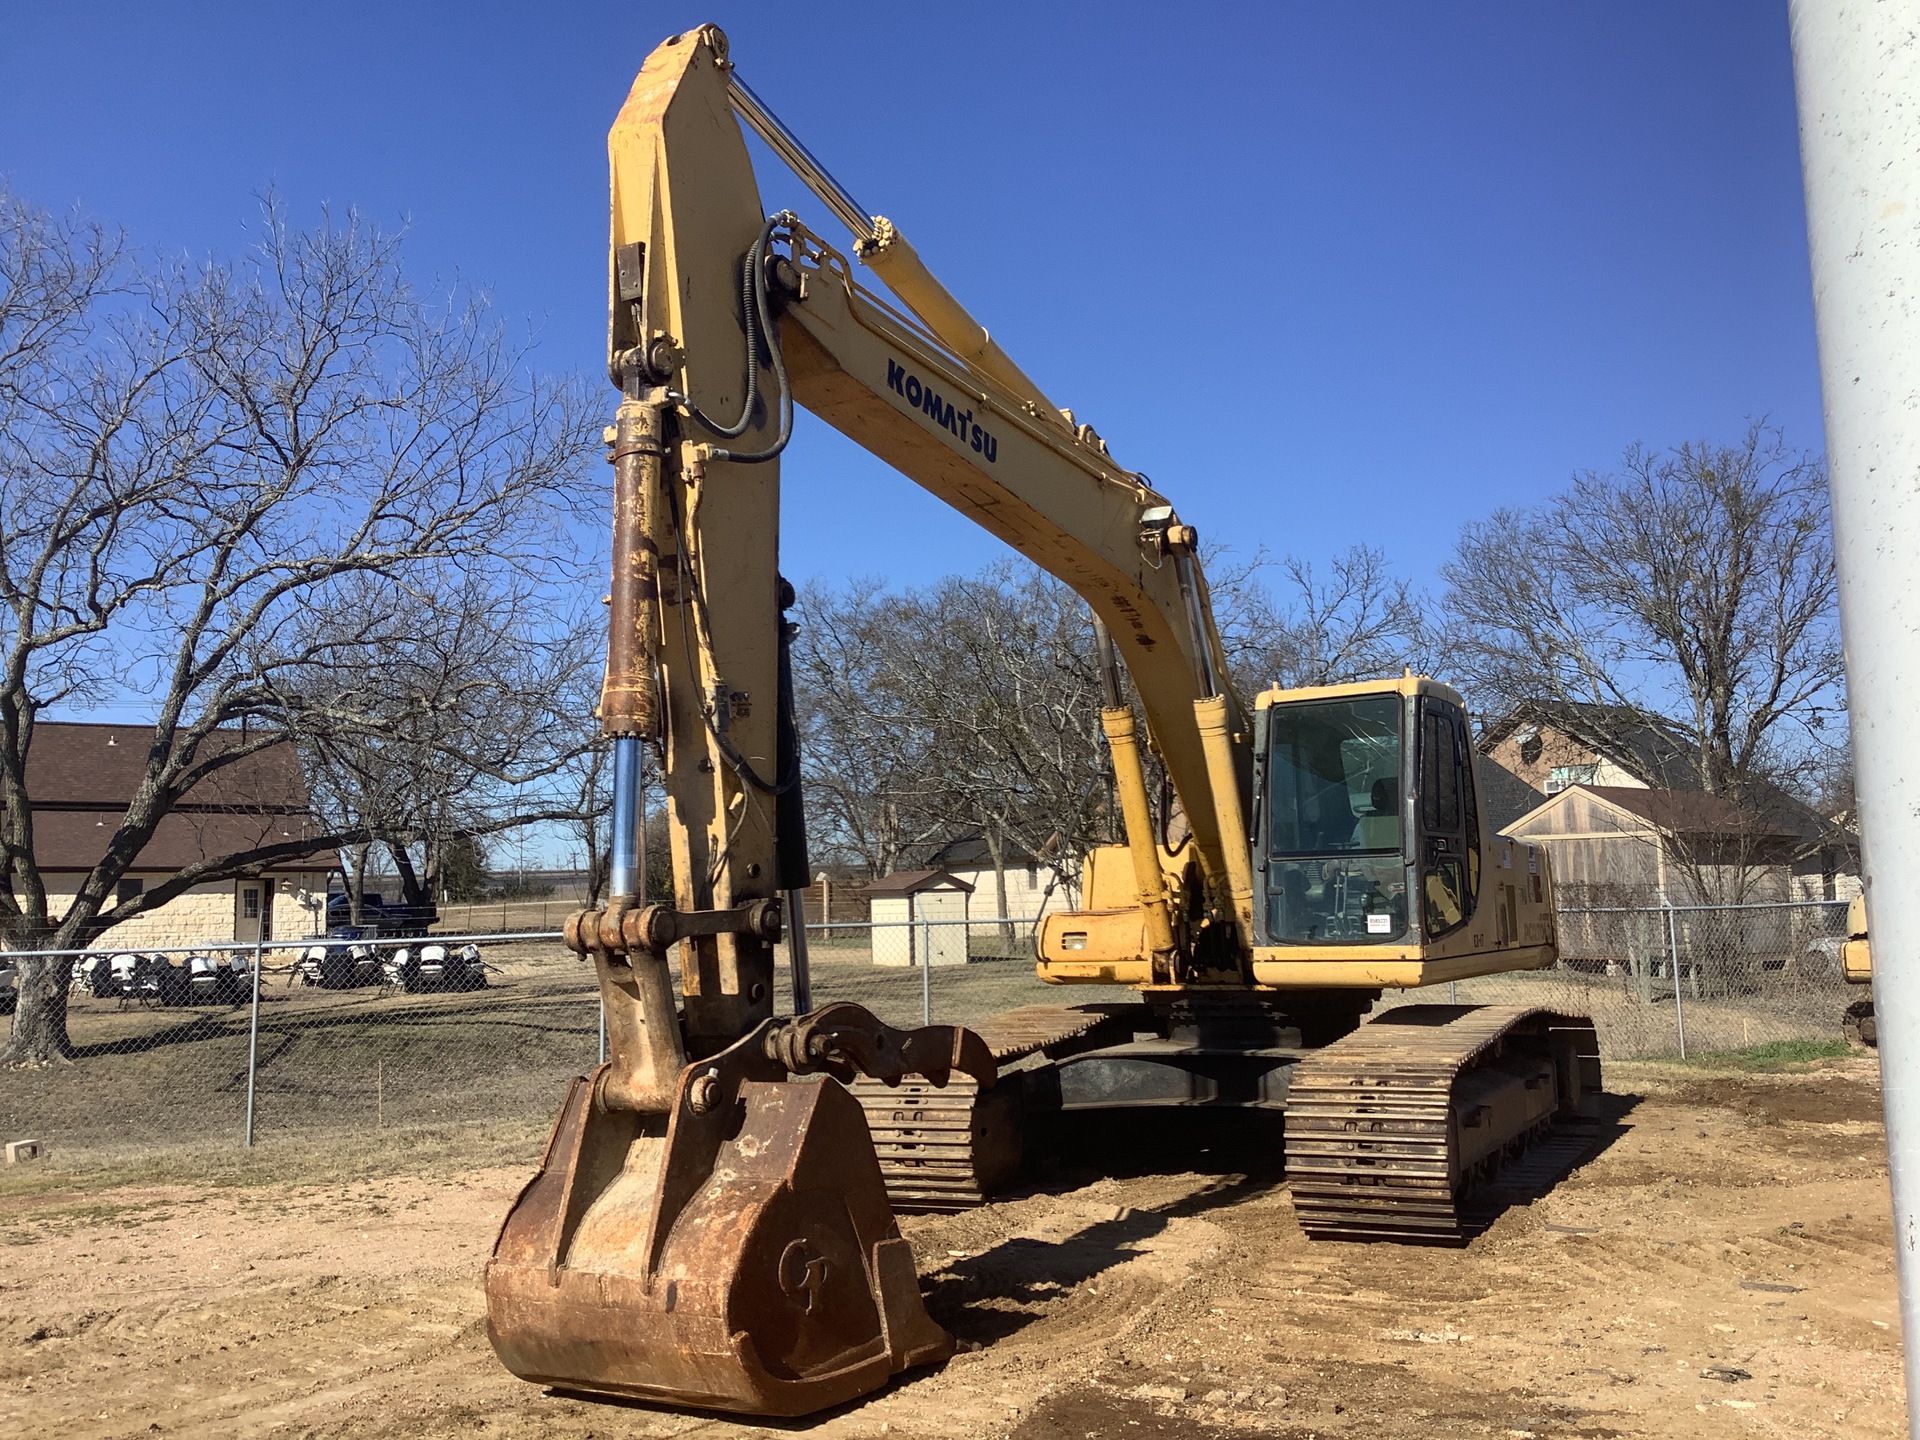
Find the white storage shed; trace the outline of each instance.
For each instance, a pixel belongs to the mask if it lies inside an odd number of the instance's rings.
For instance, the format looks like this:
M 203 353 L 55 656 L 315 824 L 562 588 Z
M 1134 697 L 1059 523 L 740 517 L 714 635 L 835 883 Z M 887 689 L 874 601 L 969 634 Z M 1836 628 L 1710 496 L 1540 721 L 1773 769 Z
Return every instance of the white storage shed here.
M 899 871 L 870 883 L 865 889 L 871 905 L 872 964 L 910 968 L 925 963 L 935 966 L 966 964 L 969 958 L 968 925 L 961 923 L 925 923 L 967 921 L 972 885 L 944 870 Z

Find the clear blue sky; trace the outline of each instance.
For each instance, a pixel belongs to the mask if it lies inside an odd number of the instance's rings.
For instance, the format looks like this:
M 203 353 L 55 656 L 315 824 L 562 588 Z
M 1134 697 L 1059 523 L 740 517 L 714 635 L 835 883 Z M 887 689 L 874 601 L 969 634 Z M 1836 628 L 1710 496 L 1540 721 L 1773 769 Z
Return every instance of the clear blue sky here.
M 1103 430 L 1121 462 L 1146 471 L 1210 537 L 1318 558 L 1364 539 L 1424 580 L 1467 519 L 1550 494 L 1576 469 L 1611 465 L 1627 444 L 1735 436 L 1749 416 L 1769 415 L 1809 449 L 1822 445 L 1785 12 L 1783 0 L 1561 0 L 1557 3 L 975 4 L 290 4 L 12 5 L 0 44 L 0 172 L 40 204 L 80 204 L 154 246 L 203 252 L 242 244 L 260 189 L 274 185 L 309 219 L 323 200 L 410 225 L 413 269 L 485 282 L 504 313 L 535 324 L 545 365 L 599 371 L 604 341 L 605 131 L 644 55 L 665 35 L 708 19 L 726 27 L 741 71 L 865 205 L 896 220 L 930 264 L 1052 395 Z M 910 582 L 991 559 L 994 543 L 821 426 L 807 423 L 789 456 L 784 568 L 797 579 L 879 573 Z M 769 208 L 799 196 L 761 151 Z

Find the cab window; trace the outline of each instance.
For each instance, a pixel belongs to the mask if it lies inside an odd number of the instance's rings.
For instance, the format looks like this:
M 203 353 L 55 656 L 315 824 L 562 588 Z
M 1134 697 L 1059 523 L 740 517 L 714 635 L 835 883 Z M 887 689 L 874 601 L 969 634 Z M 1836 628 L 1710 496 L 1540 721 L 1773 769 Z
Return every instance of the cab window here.
M 1423 927 L 1428 938 L 1436 938 L 1462 925 L 1473 914 L 1479 886 L 1479 825 L 1473 780 L 1471 747 L 1464 713 L 1452 703 L 1428 695 L 1420 700 L 1418 734 L 1420 789 L 1420 817 L 1419 858 Z
M 1267 781 L 1263 809 L 1267 939 L 1278 944 L 1391 943 L 1404 935 L 1409 923 L 1403 851 L 1402 704 L 1396 695 L 1278 705 L 1268 711 Z

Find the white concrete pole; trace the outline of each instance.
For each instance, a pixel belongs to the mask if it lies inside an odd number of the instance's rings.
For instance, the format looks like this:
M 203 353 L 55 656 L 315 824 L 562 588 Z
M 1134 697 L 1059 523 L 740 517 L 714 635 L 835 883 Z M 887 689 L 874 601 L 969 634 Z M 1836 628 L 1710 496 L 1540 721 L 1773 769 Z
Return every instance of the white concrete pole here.
M 1920 0 L 1791 0 L 1790 15 L 1836 548 L 1887 1129 L 1911 1434 L 1920 1437 L 1920 1196 L 1920 722 L 1920 317 Z

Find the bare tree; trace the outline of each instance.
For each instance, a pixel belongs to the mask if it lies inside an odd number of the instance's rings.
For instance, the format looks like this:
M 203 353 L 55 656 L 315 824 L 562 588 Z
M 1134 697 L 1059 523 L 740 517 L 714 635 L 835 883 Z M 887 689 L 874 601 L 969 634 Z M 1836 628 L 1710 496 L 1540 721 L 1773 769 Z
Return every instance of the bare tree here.
M 996 914 L 1007 915 L 1006 866 L 1015 854 L 1048 868 L 1054 885 L 1077 892 L 1081 859 L 1090 846 L 1114 839 L 1114 820 L 1100 719 L 1100 686 L 1086 606 L 1070 588 L 1026 563 L 1003 562 L 974 577 L 952 577 L 903 598 L 897 608 L 903 693 L 922 700 L 920 725 L 939 764 L 919 776 L 918 808 L 949 817 L 949 827 L 977 830 L 995 875 Z
M 897 592 L 865 580 L 836 592 L 815 585 L 803 592 L 798 612 L 803 627 L 796 655 L 797 687 L 807 720 L 803 753 L 810 816 L 826 848 L 882 874 L 942 841 L 977 833 L 996 876 L 996 910 L 1007 913 L 1006 866 L 1016 854 L 1046 865 L 1056 886 L 1076 891 L 1085 850 L 1118 838 L 1118 823 L 1100 720 L 1101 692 L 1086 606 L 1069 588 L 1025 562 L 1003 562 L 978 574 Z M 1279 566 L 1288 588 L 1278 597 L 1265 583 L 1273 564 L 1262 553 L 1243 563 L 1217 552 L 1208 562 L 1214 601 L 1235 684 L 1247 694 L 1274 681 L 1297 686 L 1392 672 L 1416 655 L 1425 635 L 1421 606 L 1409 586 L 1391 576 L 1381 553 L 1359 547 L 1334 559 L 1323 579 L 1307 561 L 1289 559 Z
M 1007 913 L 1006 867 L 1016 855 L 1047 866 L 1055 885 L 1074 888 L 1086 847 L 1112 838 L 1112 811 L 1099 720 L 1100 693 L 1086 607 L 1066 586 L 1025 563 L 1003 562 L 971 577 L 949 577 L 927 587 L 891 592 L 868 580 L 836 593 L 810 586 L 800 598 L 796 685 L 806 719 L 803 750 L 810 817 L 827 853 L 855 860 L 874 874 L 886 873 L 955 838 L 978 835 L 996 877 L 995 910 Z
M 1779 430 L 1755 423 L 1734 445 L 1691 443 L 1663 453 L 1635 445 L 1614 474 L 1577 474 L 1569 489 L 1536 510 L 1503 510 L 1465 530 L 1445 571 L 1448 655 L 1481 694 L 1510 706 L 1528 703 L 1562 707 L 1600 740 L 1625 745 L 1652 728 L 1674 736 L 1675 784 L 1721 796 L 1756 821 L 1705 864 L 1692 847 L 1675 848 L 1671 859 L 1690 869 L 1702 897 L 1740 899 L 1760 847 L 1778 834 L 1780 814 L 1844 745 L 1844 689 L 1824 468 L 1817 458 L 1792 448 Z
M 254 251 L 241 261 L 131 269 L 110 237 L 0 197 L 0 405 L 0 601 L 0 924 L 15 949 L 72 948 L 199 885 L 388 835 L 329 829 L 202 860 L 116 903 L 116 884 L 175 805 L 246 757 L 287 741 L 380 729 L 385 720 L 321 682 L 343 647 L 402 649 L 467 586 L 542 574 L 554 561 L 591 441 L 581 386 L 537 377 L 477 296 L 430 304 L 404 281 L 397 240 L 352 215 L 301 233 L 269 201 Z M 76 893 L 57 904 L 36 861 L 27 768 L 36 719 L 49 705 L 80 705 L 120 696 L 148 707 L 154 722 L 144 777 Z M 29 958 L 20 965 L 20 1005 L 2 1062 L 35 1064 L 67 1053 L 65 962 Z M 419 607 L 407 616 L 351 611 L 374 578 Z M 350 643 L 312 619 L 353 613 Z
M 1268 686 L 1298 687 L 1331 684 L 1396 674 L 1405 666 L 1429 669 L 1432 645 L 1424 602 L 1408 581 L 1393 575 L 1382 550 L 1358 544 L 1331 558 L 1322 572 L 1309 560 L 1291 555 L 1276 563 L 1262 549 L 1245 561 L 1223 549 L 1208 555 L 1208 570 L 1215 611 L 1232 678 L 1246 701 Z M 1278 569 L 1279 590 L 1268 584 L 1268 575 Z
M 837 592 L 814 584 L 801 589 L 793 613 L 800 626 L 794 652 L 796 703 L 800 725 L 809 825 L 822 850 L 875 876 L 887 874 L 940 830 L 942 821 L 921 808 L 920 778 L 935 761 L 923 720 L 929 704 L 911 693 L 900 655 L 907 643 L 900 630 L 899 597 L 887 593 L 878 581 L 863 579 Z
M 324 656 L 303 670 L 296 709 L 325 719 L 302 730 L 315 811 L 339 830 L 380 838 L 400 880 L 404 904 L 423 910 L 448 897 L 440 880 L 449 843 L 469 847 L 533 825 L 580 823 L 599 798 L 583 788 L 580 766 L 594 764 L 598 734 L 587 689 L 598 681 L 598 639 L 543 579 L 454 573 L 425 600 L 378 577 L 362 577 L 355 604 L 313 621 L 328 643 L 306 647 Z M 360 618 L 371 613 L 398 620 L 400 635 L 369 644 L 359 637 Z
M 598 906 L 605 895 L 611 872 L 611 838 L 608 832 L 610 807 L 611 757 L 605 744 L 593 743 L 582 749 L 572 770 L 575 800 L 572 828 L 580 841 L 575 860 L 585 878 L 585 902 L 588 907 Z

